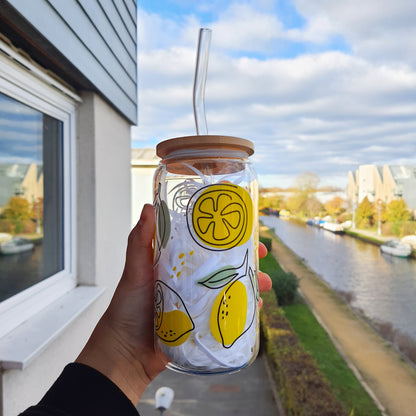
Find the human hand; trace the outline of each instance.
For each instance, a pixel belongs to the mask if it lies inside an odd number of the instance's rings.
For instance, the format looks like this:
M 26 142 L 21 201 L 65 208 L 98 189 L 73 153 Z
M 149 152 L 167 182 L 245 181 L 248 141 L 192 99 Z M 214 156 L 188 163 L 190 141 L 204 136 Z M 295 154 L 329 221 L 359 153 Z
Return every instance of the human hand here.
M 154 332 L 153 325 L 154 313 L 153 300 L 154 288 L 153 265 L 153 248 L 152 243 L 155 226 L 154 208 L 150 205 L 145 205 L 139 221 L 130 234 L 128 243 L 125 267 L 120 281 L 108 308 L 94 330 L 88 342 L 76 361 L 91 366 L 105 375 L 117 385 L 136 406 L 147 385 L 165 368 L 168 361 L 165 355 L 160 351 L 154 349 Z M 258 272 L 259 291 L 270 290 L 272 281 L 266 273 Z M 264 245 L 260 243 L 259 248 L 259 257 L 263 257 L 268 253 Z

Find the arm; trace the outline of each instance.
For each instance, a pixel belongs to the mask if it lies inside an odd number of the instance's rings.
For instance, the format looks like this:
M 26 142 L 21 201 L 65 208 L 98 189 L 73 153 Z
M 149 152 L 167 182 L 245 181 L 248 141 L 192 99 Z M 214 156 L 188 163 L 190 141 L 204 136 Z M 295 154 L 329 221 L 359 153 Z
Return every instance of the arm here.
M 92 377 L 100 388 L 89 392 L 92 401 L 93 397 L 108 395 L 107 401 L 116 400 L 120 403 L 119 392 L 133 409 L 150 382 L 166 367 L 167 360 L 163 353 L 154 349 L 154 340 L 153 317 L 154 313 L 153 300 L 154 283 L 153 270 L 153 247 L 152 243 L 155 226 L 154 208 L 150 205 L 145 205 L 139 221 L 130 234 L 128 242 L 125 267 L 120 281 L 108 308 L 98 323 L 86 345 L 74 363 L 67 366 L 64 372 L 39 404 L 57 406 L 63 402 L 55 399 L 65 392 L 67 397 L 72 394 L 71 400 L 80 401 L 80 409 L 70 414 L 82 415 L 82 402 L 79 398 L 86 396 L 84 388 L 68 391 L 69 386 L 82 382 L 81 377 Z M 258 277 L 260 291 L 270 290 L 271 280 L 267 274 L 259 272 Z M 59 413 L 25 413 L 24 416 L 47 415 L 59 415 Z M 260 243 L 259 256 L 264 257 L 267 253 L 266 248 Z M 99 414 L 103 416 L 110 413 L 93 413 L 88 414 Z M 67 409 L 62 405 L 54 409 Z M 129 415 L 129 413 L 116 413 L 111 413 Z M 72 373 L 68 375 L 68 367 Z

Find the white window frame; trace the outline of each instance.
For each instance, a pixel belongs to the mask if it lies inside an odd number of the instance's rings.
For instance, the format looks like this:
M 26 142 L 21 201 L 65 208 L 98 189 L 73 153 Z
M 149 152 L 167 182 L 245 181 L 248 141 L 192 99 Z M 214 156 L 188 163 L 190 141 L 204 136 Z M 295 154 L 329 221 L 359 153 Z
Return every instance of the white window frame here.
M 0 41 L 0 92 L 39 111 L 63 122 L 63 193 L 64 261 L 63 270 L 0 303 L 0 338 L 8 333 L 68 292 L 76 286 L 76 206 L 75 202 L 76 188 L 75 162 L 76 124 L 76 108 L 81 99 L 72 91 L 50 76 L 44 71 L 4 42 Z

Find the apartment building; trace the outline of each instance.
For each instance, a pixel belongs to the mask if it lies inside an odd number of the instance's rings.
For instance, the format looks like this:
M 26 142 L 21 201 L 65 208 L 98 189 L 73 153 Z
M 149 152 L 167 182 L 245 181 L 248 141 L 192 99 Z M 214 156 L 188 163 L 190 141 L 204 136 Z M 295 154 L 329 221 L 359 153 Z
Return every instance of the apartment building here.
M 348 199 L 354 204 L 359 204 L 366 196 L 371 203 L 379 200 L 388 203 L 395 199 L 403 198 L 410 210 L 416 210 L 416 166 L 392 165 L 385 165 L 381 167 L 374 165 L 362 165 L 354 172 L 350 171 L 348 174 L 348 184 L 347 191 Z

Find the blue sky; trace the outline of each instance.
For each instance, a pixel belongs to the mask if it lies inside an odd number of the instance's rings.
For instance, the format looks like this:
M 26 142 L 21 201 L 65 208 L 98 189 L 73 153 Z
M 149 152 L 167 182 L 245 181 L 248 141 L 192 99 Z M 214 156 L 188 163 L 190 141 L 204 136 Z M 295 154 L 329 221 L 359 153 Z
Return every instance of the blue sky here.
M 192 109 L 192 91 L 199 27 L 210 27 L 212 33 L 205 101 L 209 133 L 239 136 L 252 140 L 257 148 L 253 160 L 262 186 L 290 186 L 298 174 L 309 171 L 319 174 L 322 184 L 346 186 L 348 170 L 354 170 L 361 164 L 397 164 L 416 165 L 416 55 L 416 28 L 411 17 L 416 15 L 416 3 L 411 0 L 352 0 L 345 2 L 322 0 L 193 1 L 189 0 L 163 1 L 138 1 L 139 123 L 132 131 L 133 147 L 153 147 L 161 140 L 195 133 Z
M 0 163 L 19 163 L 23 164 L 38 163 L 42 164 L 42 114 L 39 112 L 5 95 L 0 94 Z

